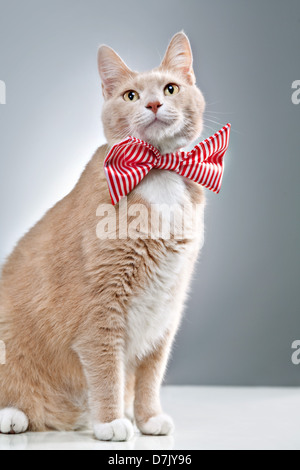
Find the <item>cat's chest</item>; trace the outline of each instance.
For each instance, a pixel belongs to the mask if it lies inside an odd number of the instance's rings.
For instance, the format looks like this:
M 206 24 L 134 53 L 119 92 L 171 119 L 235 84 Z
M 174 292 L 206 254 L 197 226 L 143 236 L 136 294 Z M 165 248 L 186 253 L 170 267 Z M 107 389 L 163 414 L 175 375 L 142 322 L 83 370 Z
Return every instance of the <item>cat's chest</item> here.
M 165 251 L 158 257 L 159 261 L 151 271 L 151 276 L 148 277 L 146 284 L 139 289 L 138 295 L 131 299 L 128 313 L 127 336 L 127 354 L 129 359 L 136 357 L 141 358 L 152 351 L 177 319 L 178 313 L 178 307 L 176 303 L 176 287 L 189 261 L 194 243 L 181 244 L 173 241 L 174 245 L 165 244 Z M 154 172 L 138 187 L 138 191 L 145 201 L 153 205 L 159 205 L 154 209 L 160 211 L 163 218 L 167 218 L 169 209 L 171 205 L 176 212 L 181 211 L 185 204 L 190 201 L 183 179 L 176 174 L 169 172 Z M 151 253 L 154 259 L 155 254 Z
M 183 178 L 174 172 L 161 170 L 152 170 L 148 175 L 138 186 L 135 191 L 143 197 L 148 203 L 156 205 L 166 205 L 171 206 L 175 204 L 180 205 L 189 202 L 189 196 L 187 192 L 185 183 Z
M 147 281 L 145 285 L 141 287 L 137 295 L 131 300 L 127 316 L 127 354 L 129 360 L 134 360 L 136 357 L 140 359 L 151 352 L 171 327 L 176 318 L 178 311 L 174 305 L 175 299 L 175 290 L 178 279 L 184 268 L 186 261 L 186 252 L 183 250 L 177 253 L 167 252 Z

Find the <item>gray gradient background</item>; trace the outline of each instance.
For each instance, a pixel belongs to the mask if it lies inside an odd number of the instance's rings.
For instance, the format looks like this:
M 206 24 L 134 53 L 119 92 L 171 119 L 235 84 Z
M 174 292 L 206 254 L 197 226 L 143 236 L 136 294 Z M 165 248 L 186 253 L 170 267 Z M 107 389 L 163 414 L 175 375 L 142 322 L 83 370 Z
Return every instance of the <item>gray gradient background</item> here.
M 175 346 L 166 382 L 178 384 L 263 385 L 300 385 L 300 368 L 291 364 L 291 343 L 300 337 L 299 296 L 299 137 L 300 107 L 291 103 L 291 83 L 299 78 L 300 0 L 184 0 L 121 1 L 85 0 L 0 0 L 0 77 L 7 85 L 7 104 L 0 106 L 0 263 L 7 256 L 20 236 L 36 222 L 46 210 L 71 189 L 96 148 L 105 142 L 100 120 L 102 100 L 96 62 L 97 45 L 106 43 L 114 47 L 132 68 L 144 70 L 158 65 L 173 34 L 182 29 L 189 35 L 193 47 L 198 83 L 206 96 L 209 112 L 216 112 L 221 126 L 231 121 L 233 129 L 222 192 L 219 196 L 207 193 L 206 242 L 196 272 L 186 315 Z M 220 125 L 208 122 L 203 138 L 219 129 Z

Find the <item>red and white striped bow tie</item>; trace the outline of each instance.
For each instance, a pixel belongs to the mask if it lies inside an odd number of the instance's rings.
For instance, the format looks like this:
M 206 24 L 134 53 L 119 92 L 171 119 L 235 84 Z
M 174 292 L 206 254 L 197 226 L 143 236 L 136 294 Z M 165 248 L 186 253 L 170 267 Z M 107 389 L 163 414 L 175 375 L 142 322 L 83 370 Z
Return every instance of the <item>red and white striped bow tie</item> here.
M 192 151 L 188 152 L 180 151 L 176 153 L 172 154 L 161 155 L 157 149 L 151 145 L 134 137 L 129 137 L 112 147 L 104 162 L 104 168 L 109 187 L 111 197 L 113 205 L 117 204 L 121 199 L 129 194 L 146 176 L 153 168 L 158 169 L 171 170 L 200 184 L 216 193 L 220 192 L 224 167 L 223 158 L 228 148 L 231 126 L 232 125 L 228 124 L 212 136 L 197 145 Z

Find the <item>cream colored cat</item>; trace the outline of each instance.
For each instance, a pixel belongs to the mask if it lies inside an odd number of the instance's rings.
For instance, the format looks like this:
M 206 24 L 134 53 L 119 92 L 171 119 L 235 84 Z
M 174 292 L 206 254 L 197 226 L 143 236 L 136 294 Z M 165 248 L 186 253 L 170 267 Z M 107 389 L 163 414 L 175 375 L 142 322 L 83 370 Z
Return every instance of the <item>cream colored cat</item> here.
M 129 440 L 133 434 L 132 422 L 128 417 L 133 409 L 136 424 L 143 434 L 165 435 L 173 431 L 173 421 L 161 409 L 159 393 L 172 343 L 180 322 L 184 301 L 197 255 L 203 239 L 203 226 L 190 239 L 145 239 L 136 237 L 125 240 L 104 240 L 96 237 L 97 209 L 101 204 L 111 204 L 110 197 L 103 169 L 103 162 L 111 146 L 129 135 L 143 139 L 155 146 L 163 153 L 172 152 L 186 146 L 198 138 L 202 130 L 204 98 L 195 84 L 190 44 L 184 33 L 179 33 L 172 39 L 162 64 L 152 72 L 140 73 L 131 71 L 114 51 L 105 45 L 100 48 L 98 61 L 104 96 L 103 123 L 108 144 L 98 149 L 72 192 L 47 213 L 43 219 L 21 240 L 3 268 L 0 287 L 0 340 L 6 344 L 6 365 L 0 365 L 0 428 L 1 433 L 53 430 L 75 430 L 91 423 L 96 437 L 101 440 Z M 128 197 L 128 206 L 138 203 L 146 205 L 163 203 L 169 205 L 191 203 L 204 205 L 203 189 L 195 183 L 169 171 L 153 170 Z

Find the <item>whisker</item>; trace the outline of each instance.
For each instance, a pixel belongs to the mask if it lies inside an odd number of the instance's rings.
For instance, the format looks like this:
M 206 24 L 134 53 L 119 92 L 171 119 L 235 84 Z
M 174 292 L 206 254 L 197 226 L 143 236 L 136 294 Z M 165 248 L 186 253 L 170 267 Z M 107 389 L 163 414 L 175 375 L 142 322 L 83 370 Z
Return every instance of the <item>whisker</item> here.
M 234 128 L 233 129 L 232 127 L 231 132 L 233 132 L 242 136 L 246 135 L 245 134 L 241 132 Z M 206 120 L 213 123 L 214 123 L 218 125 L 218 127 L 221 126 L 225 125 L 223 124 L 213 120 L 207 119 Z M 205 127 L 212 129 L 215 133 L 217 131 L 210 126 L 206 126 L 208 125 L 204 124 L 204 128 Z
M 217 114 L 225 115 L 228 114 L 237 114 L 234 112 L 226 112 L 210 111 L 205 111 L 205 114 L 212 114 L 210 115 Z
M 220 126 L 224 125 L 218 121 L 208 118 L 205 117 L 206 120 L 210 122 L 218 125 L 218 126 L 222 125 Z
M 213 105 L 221 103 L 220 99 L 219 101 L 217 101 L 210 103 L 206 103 L 206 106 L 213 106 Z
M 211 127 L 212 126 L 209 126 L 205 124 L 204 123 L 203 128 L 205 131 L 206 129 L 210 131 L 208 132 L 212 132 L 215 133 L 216 131 L 216 129 Z

